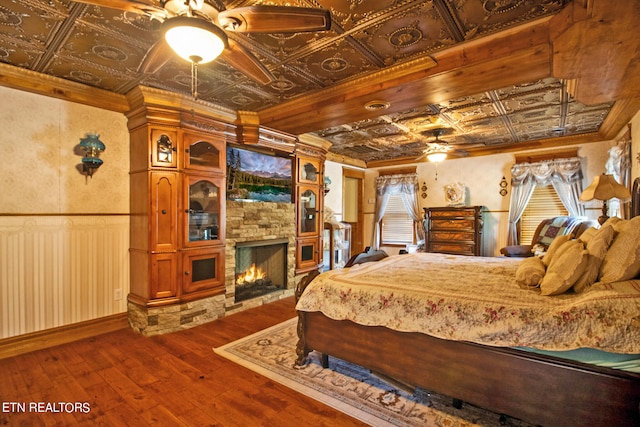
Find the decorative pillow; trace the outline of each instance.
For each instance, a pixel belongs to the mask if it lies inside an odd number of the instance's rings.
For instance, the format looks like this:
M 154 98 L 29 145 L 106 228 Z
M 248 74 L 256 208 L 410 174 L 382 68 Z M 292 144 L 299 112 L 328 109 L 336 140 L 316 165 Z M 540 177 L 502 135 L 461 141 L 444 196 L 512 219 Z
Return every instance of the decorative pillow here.
M 601 266 L 599 274 L 599 281 L 608 283 L 633 279 L 640 273 L 640 216 L 629 220 L 622 220 L 613 225 L 615 229 L 620 222 L 624 223 L 618 227 L 618 233 L 606 254 Z
M 555 217 L 551 223 L 546 224 L 542 227 L 535 243 L 539 243 L 548 248 L 552 242 L 559 236 L 564 234 L 565 230 L 575 221 L 575 218 L 567 217 Z
M 545 266 L 540 257 L 531 257 L 523 260 L 517 267 L 515 279 L 517 284 L 521 287 L 526 289 L 533 288 L 537 288 L 545 274 Z
M 621 229 L 625 227 L 626 221 L 621 219 L 622 218 L 615 217 L 611 217 L 602 225 L 603 227 L 606 225 L 611 225 L 614 229 L 616 232 L 620 232 Z
M 584 243 L 585 245 L 589 243 L 589 242 L 597 233 L 599 229 L 595 227 L 590 227 L 582 233 L 578 239 Z
M 558 248 L 562 246 L 566 242 L 570 241 L 572 236 L 569 234 L 567 235 L 562 235 L 555 238 L 552 242 L 542 259 L 545 266 L 548 268 Z
M 586 247 L 588 254 L 587 256 L 588 260 L 583 274 L 574 285 L 573 288 L 576 293 L 580 293 L 593 284 L 598 278 L 600 267 L 613 240 L 615 232 L 612 225 L 606 225 L 601 228 L 596 230 L 594 234 L 588 241 Z M 582 237 L 578 240 L 582 241 Z M 588 231 L 587 229 L 583 235 Z
M 543 279 L 540 284 L 541 294 L 548 296 L 562 294 L 573 286 L 584 272 L 588 258 L 587 256 L 588 252 L 584 247 L 583 243 L 577 240 L 570 240 L 558 248 L 554 255 Z

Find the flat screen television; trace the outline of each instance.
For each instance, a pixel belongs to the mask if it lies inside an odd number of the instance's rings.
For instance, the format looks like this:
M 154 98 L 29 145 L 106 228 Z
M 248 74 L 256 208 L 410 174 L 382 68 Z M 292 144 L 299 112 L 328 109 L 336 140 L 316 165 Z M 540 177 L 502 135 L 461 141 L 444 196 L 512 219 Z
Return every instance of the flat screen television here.
M 227 199 L 242 201 L 262 201 L 288 203 L 292 203 L 292 159 L 250 150 L 233 147 L 227 147 Z

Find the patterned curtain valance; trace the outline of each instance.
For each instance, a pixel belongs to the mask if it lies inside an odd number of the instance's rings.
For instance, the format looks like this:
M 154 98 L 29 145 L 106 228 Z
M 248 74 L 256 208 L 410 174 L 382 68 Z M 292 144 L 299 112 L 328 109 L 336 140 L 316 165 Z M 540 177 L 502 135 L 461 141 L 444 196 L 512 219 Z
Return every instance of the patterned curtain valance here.
M 556 182 L 572 183 L 583 179 L 581 164 L 581 160 L 577 157 L 573 158 L 559 159 L 549 160 L 531 163 L 515 163 L 511 169 L 512 178 L 511 180 L 512 186 L 518 186 L 533 179 L 537 185 L 547 185 Z
M 377 193 L 379 195 L 384 193 L 393 194 L 413 194 L 417 191 L 418 183 L 417 174 L 398 174 L 394 175 L 378 176 L 375 181 Z

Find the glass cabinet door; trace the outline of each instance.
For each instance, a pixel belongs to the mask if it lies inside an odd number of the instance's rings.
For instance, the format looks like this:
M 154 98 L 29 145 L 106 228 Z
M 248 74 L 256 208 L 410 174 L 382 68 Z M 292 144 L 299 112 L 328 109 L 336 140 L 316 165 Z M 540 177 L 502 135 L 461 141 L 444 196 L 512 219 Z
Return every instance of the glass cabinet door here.
M 300 192 L 298 208 L 299 210 L 299 234 L 312 233 L 318 233 L 318 217 L 319 219 L 317 190 L 312 188 L 307 188 L 301 187 Z
M 298 159 L 298 182 L 319 183 L 321 178 L 320 165 L 318 160 L 314 159 L 310 159 L 302 157 Z
M 187 214 L 187 220 L 188 242 L 194 242 L 211 243 L 211 241 L 223 239 L 220 235 L 220 211 L 221 189 L 218 180 L 209 178 L 189 177 L 187 200 L 188 209 L 184 210 Z
M 218 141 L 214 139 L 205 138 L 201 135 L 186 133 L 183 138 L 185 149 L 185 167 L 188 169 L 200 170 L 214 172 L 224 172 L 226 155 L 224 141 Z

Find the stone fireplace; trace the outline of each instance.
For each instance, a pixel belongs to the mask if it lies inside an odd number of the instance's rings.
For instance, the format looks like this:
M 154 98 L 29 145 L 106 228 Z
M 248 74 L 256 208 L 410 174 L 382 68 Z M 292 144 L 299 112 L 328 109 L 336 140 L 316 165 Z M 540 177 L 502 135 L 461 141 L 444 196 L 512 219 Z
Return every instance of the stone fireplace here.
M 225 303 L 225 312 L 238 311 L 246 305 L 258 305 L 270 300 L 293 294 L 295 283 L 295 205 L 290 203 L 226 201 L 226 227 L 225 282 L 226 286 Z M 260 279 L 255 279 L 258 268 L 268 274 Z M 245 274 L 249 269 L 249 280 L 242 279 L 240 284 L 237 283 L 239 276 Z

